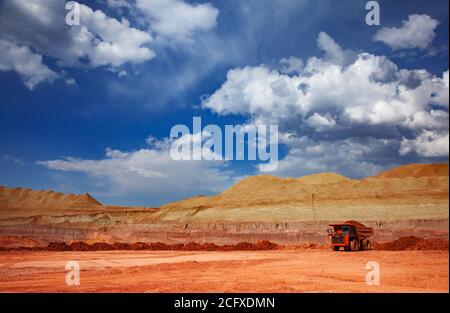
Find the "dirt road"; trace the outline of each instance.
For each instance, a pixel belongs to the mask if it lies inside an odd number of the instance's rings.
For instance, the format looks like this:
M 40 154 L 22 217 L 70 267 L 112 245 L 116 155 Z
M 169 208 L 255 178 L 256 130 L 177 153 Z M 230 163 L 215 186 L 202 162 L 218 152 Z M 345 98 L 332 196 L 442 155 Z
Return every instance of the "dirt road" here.
M 275 250 L 271 251 L 188 252 L 176 251 L 117 251 L 95 252 L 0 252 L 0 292 L 6 292 L 417 292 L 449 292 L 449 251 L 368 251 L 353 253 L 322 250 Z M 368 272 L 365 268 L 367 261 L 376 261 L 380 264 L 381 277 L 380 286 L 368 286 L 365 282 L 365 277 Z M 69 261 L 76 261 L 81 265 L 80 286 L 67 286 L 65 264 Z

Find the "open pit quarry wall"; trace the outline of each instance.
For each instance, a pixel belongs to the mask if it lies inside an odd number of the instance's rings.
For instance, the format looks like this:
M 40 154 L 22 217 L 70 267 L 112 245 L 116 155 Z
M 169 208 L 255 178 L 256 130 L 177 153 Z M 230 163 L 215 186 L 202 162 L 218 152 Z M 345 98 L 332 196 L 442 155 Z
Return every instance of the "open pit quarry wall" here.
M 327 243 L 327 225 L 332 221 L 313 221 L 274 223 L 270 222 L 259 223 L 245 222 L 215 223 L 196 223 L 162 222 L 127 224 L 121 224 L 111 227 L 100 227 L 92 225 L 76 226 L 72 225 L 26 224 L 28 223 L 15 224 L 11 221 L 6 224 L 4 220 L 0 228 L 0 246 L 7 247 L 32 246 L 44 246 L 51 242 L 63 242 L 70 243 L 80 241 L 88 243 L 103 242 L 109 243 L 120 242 L 132 243 L 137 242 L 148 242 L 179 243 L 195 242 L 199 243 L 212 242 L 218 244 L 234 244 L 240 242 L 256 242 L 260 240 L 268 240 L 279 244 Z M 437 238 L 448 239 L 448 219 L 416 219 L 414 220 L 382 221 L 361 221 L 368 225 L 374 227 L 375 234 L 372 241 L 379 242 L 393 240 L 406 236 L 415 236 L 423 238 Z

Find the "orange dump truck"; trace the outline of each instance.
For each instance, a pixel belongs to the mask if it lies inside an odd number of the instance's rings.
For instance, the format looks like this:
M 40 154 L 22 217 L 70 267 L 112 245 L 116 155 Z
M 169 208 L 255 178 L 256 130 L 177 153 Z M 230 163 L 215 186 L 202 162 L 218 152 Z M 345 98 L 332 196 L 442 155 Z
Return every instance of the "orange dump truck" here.
M 368 227 L 363 224 L 356 221 L 348 221 L 346 222 L 329 224 L 328 234 L 328 238 L 330 239 L 332 249 L 337 252 L 342 246 L 346 251 L 371 250 L 371 243 L 369 239 L 367 239 L 373 235 L 373 227 Z

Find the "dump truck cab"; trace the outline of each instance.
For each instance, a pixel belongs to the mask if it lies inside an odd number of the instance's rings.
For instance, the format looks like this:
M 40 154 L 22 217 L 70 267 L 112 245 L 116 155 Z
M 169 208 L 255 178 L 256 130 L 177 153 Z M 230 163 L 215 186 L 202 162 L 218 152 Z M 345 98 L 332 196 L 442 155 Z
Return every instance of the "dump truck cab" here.
M 356 221 L 348 221 L 346 222 L 329 224 L 328 235 L 329 241 L 330 239 L 331 246 L 334 251 L 338 251 L 342 247 L 347 251 L 367 250 L 371 249 L 371 243 L 368 238 L 373 235 L 373 228 L 365 226 L 365 225 Z

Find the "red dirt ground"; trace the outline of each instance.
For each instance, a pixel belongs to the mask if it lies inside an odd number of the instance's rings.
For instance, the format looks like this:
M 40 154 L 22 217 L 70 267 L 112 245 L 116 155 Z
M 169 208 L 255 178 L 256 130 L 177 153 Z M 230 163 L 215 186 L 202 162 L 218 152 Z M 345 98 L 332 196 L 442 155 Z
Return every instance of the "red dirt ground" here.
M 0 292 L 449 292 L 449 251 L 389 251 L 335 252 L 328 249 L 305 249 L 301 250 L 231 251 L 72 251 L 61 252 L 41 251 L 16 251 L 0 252 Z M 68 261 L 78 261 L 81 269 L 79 286 L 69 286 L 65 284 L 66 273 L 65 266 Z M 365 282 L 365 277 L 369 271 L 364 268 L 369 261 L 376 261 L 380 264 L 381 282 L 380 286 L 368 286 Z

